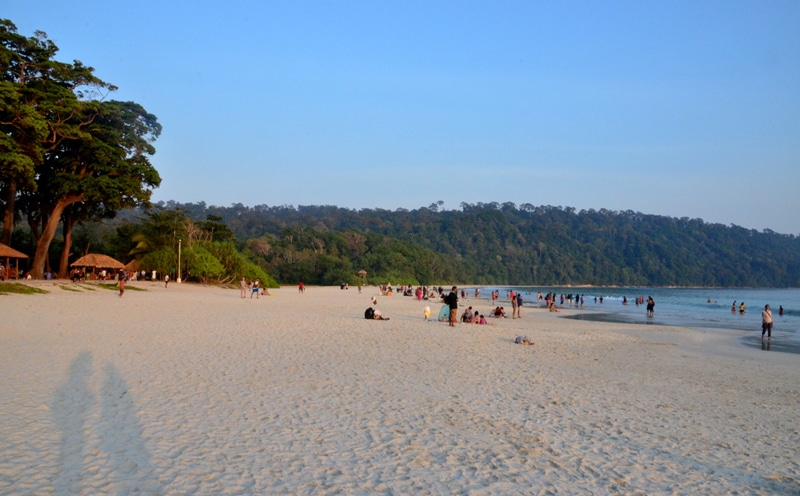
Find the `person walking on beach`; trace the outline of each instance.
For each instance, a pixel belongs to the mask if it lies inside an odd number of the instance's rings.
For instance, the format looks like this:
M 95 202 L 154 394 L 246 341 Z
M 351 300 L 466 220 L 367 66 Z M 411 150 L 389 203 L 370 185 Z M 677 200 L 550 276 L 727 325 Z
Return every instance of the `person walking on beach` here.
M 165 282 L 165 288 L 169 287 L 168 286 L 169 281 L 170 279 L 170 277 L 167 273 L 164 278 Z
M 762 333 L 761 338 L 763 342 L 765 333 L 768 335 L 768 340 L 772 341 L 771 340 L 771 334 L 773 327 L 773 318 L 769 303 L 762 312 Z
M 449 318 L 449 326 L 454 328 L 457 319 L 458 299 L 457 287 L 453 285 L 451 292 L 447 295 L 445 299 L 445 303 L 449 306 L 450 311 Z
M 124 293 L 125 289 L 125 282 L 126 276 L 125 272 L 121 269 L 119 270 L 118 277 L 119 297 L 122 297 Z

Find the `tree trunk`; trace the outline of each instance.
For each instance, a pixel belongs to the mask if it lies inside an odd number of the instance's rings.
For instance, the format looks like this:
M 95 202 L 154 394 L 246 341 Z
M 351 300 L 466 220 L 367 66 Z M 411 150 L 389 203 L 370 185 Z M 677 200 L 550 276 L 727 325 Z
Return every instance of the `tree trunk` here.
M 61 216 L 65 208 L 70 204 L 83 200 L 80 196 L 75 195 L 59 199 L 51 211 L 46 223 L 38 240 L 31 270 L 31 277 L 37 279 L 42 279 L 44 275 L 44 270 L 50 245 L 54 237 L 61 220 Z
M 8 183 L 8 192 L 6 204 L 6 207 L 3 218 L 3 225 L 2 234 L 0 234 L 0 243 L 2 243 L 10 246 L 11 242 L 11 237 L 13 233 L 14 224 L 15 204 L 16 196 L 17 192 L 16 181 L 10 180 Z
M 75 221 L 73 216 L 69 214 L 66 214 L 63 223 L 63 230 L 64 244 L 61 255 L 59 265 L 58 278 L 67 278 L 69 269 L 69 257 L 71 249 L 71 239 Z

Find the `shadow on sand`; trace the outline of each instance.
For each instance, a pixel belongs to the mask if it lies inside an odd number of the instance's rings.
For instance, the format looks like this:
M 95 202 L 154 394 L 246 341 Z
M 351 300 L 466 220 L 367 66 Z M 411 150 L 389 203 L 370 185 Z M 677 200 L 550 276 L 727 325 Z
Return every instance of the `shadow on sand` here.
M 93 358 L 90 352 L 83 351 L 72 361 L 65 382 L 54 392 L 52 411 L 55 425 L 61 431 L 59 469 L 53 484 L 55 488 L 54 494 L 81 494 L 96 487 L 89 484 L 97 482 L 98 477 L 106 479 L 116 494 L 140 493 L 155 494 L 162 492 L 155 469 L 151 463 L 142 428 L 136 414 L 137 408 L 125 382 L 115 365 L 107 364 L 103 369 L 104 379 L 100 393 L 100 414 L 96 416 L 97 394 L 92 389 Z

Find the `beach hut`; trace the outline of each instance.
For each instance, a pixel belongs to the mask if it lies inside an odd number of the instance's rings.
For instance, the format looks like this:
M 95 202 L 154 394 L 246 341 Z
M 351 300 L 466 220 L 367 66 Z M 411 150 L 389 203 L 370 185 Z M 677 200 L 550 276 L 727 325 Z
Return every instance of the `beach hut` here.
M 112 271 L 112 273 L 124 267 L 125 265 L 109 256 L 102 254 L 88 254 L 71 263 L 71 267 L 78 268 L 91 269 L 92 279 L 97 279 L 96 272 L 106 269 Z
M 18 276 L 19 261 L 23 259 L 27 260 L 29 257 L 23 253 L 16 250 L 4 244 L 0 243 L 0 264 L 2 264 L 2 269 L 0 269 L 0 279 L 4 280 L 9 279 L 16 279 Z M 15 261 L 12 267 L 11 260 Z

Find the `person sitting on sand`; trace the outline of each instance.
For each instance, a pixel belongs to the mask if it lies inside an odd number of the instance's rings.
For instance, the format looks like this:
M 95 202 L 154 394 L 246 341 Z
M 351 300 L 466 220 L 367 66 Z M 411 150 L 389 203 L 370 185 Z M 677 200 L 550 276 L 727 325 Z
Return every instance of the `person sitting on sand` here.
M 476 324 L 483 325 L 489 325 L 493 326 L 496 324 L 487 322 L 486 317 L 485 319 L 484 315 L 480 314 L 479 317 L 479 318 L 476 322 Z
M 515 344 L 532 345 L 536 345 L 526 336 L 522 335 L 515 337 Z
M 473 317 L 472 308 L 470 305 L 464 312 L 461 317 L 461 321 L 465 323 L 471 323 Z
M 497 318 L 502 318 L 506 317 L 504 309 L 504 307 L 497 307 L 494 311 L 493 316 Z
M 552 302 L 549 307 L 549 311 L 552 312 L 559 312 L 559 311 L 555 303 L 556 302 Z
M 389 318 L 383 317 L 381 312 L 377 309 L 371 308 L 373 307 L 368 307 L 365 311 L 365 319 L 370 320 L 389 320 Z

